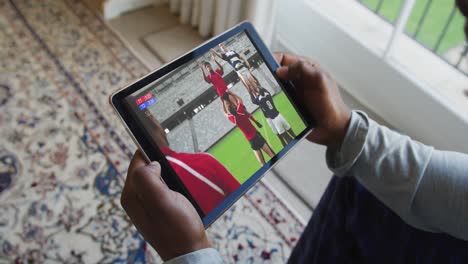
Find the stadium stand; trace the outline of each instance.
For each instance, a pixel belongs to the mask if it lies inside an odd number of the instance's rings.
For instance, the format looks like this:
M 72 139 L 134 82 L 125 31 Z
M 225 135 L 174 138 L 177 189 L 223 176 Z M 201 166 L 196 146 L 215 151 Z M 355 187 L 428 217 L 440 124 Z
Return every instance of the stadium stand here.
M 194 150 L 193 142 L 190 128 L 189 121 L 187 120 L 180 124 L 168 133 L 167 136 L 171 149 L 175 150 L 179 152 L 193 152 Z

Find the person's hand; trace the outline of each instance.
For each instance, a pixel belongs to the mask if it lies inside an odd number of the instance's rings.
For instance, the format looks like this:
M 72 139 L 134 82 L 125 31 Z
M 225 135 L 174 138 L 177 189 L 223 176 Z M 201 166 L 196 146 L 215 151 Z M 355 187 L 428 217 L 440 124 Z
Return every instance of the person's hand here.
M 211 60 L 214 61 L 215 61 L 215 57 L 213 53 L 211 53 Z
M 309 58 L 291 54 L 281 53 L 274 53 L 275 58 L 281 66 L 276 72 L 278 77 L 283 80 L 292 82 L 296 88 L 292 97 L 300 103 L 316 122 L 316 127 L 307 137 L 310 141 L 327 146 L 333 150 L 339 149 L 344 138 L 351 116 L 351 111 L 343 101 L 338 88 L 334 80 L 325 72 L 320 67 L 316 62 Z
M 137 150 L 129 166 L 128 173 L 123 191 L 121 197 L 121 204 L 133 223 L 144 238 L 158 253 L 164 261 L 198 250 L 211 247 L 206 235 L 203 225 L 200 218 L 195 209 L 187 199 L 181 194 L 170 190 L 160 177 L 161 169 L 159 163 L 155 162 L 147 164 L 141 153 Z
M 199 67 L 202 68 L 202 66 L 200 62 L 200 61 L 197 60 L 196 62 Z

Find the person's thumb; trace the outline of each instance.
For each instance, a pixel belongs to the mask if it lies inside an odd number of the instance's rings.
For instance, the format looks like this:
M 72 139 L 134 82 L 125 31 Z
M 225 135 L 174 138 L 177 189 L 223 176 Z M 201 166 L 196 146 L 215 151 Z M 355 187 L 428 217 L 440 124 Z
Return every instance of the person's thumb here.
M 138 167 L 133 171 L 131 180 L 135 191 L 137 196 L 140 200 L 144 202 L 143 207 L 146 204 L 151 205 L 152 208 L 155 209 L 160 206 L 163 206 L 165 202 L 169 199 L 170 190 L 169 189 L 162 180 L 161 175 L 161 168 L 159 163 L 154 161 L 149 164 L 145 166 Z
M 298 61 L 294 63 L 287 66 L 283 66 L 277 69 L 276 73 L 279 78 L 283 80 L 287 80 L 292 81 L 295 83 L 301 84 L 305 81 L 310 81 L 314 79 L 318 74 L 318 69 L 308 63 L 302 61 Z

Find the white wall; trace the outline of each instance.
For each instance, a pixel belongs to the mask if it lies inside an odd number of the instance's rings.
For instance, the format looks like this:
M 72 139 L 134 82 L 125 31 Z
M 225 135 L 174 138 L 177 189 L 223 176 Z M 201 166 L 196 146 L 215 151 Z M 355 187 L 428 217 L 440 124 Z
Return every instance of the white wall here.
M 468 118 L 456 112 L 447 101 L 422 83 L 407 74 L 391 63 L 384 62 L 380 55 L 373 52 L 356 38 L 347 32 L 345 27 L 337 24 L 330 18 L 326 17 L 313 0 L 278 0 L 277 22 L 275 40 L 288 47 L 295 52 L 315 58 L 328 70 L 347 91 L 396 128 L 416 139 L 441 149 L 459 151 L 468 153 Z
M 107 19 L 111 19 L 118 16 L 123 13 L 138 9 L 148 5 L 164 3 L 168 1 L 165 0 L 108 0 L 104 2 L 103 6 L 104 18 Z
M 272 43 L 276 14 L 276 2 L 279 0 L 246 0 L 244 7 L 244 19 L 248 20 L 252 23 L 259 34 L 267 46 L 270 46 Z

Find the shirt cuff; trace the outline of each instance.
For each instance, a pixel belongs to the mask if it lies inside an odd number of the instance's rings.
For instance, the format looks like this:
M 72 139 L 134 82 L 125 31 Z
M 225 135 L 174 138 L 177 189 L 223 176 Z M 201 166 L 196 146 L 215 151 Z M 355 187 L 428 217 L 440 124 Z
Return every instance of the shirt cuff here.
M 167 261 L 166 264 L 216 264 L 223 263 L 221 256 L 218 251 L 212 248 L 206 248 L 204 249 L 199 250 L 183 255 L 182 255 Z
M 327 165 L 334 174 L 338 176 L 343 176 L 351 169 L 360 155 L 364 147 L 369 129 L 369 119 L 366 113 L 359 111 L 353 111 L 351 117 L 350 123 L 341 147 L 338 151 L 332 151 L 327 148 L 326 157 Z

